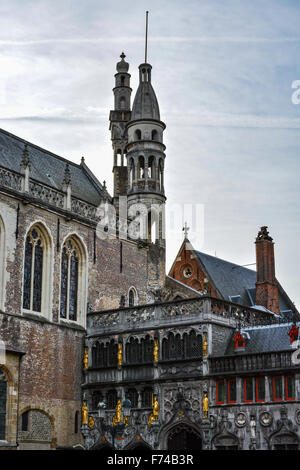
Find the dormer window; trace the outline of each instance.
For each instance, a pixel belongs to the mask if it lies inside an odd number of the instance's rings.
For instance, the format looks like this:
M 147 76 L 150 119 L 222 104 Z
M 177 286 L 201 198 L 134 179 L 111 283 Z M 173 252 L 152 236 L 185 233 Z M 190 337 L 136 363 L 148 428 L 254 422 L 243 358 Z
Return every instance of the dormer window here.
M 245 347 L 245 340 L 240 331 L 237 331 L 235 337 L 234 336 L 235 349 L 244 349 Z

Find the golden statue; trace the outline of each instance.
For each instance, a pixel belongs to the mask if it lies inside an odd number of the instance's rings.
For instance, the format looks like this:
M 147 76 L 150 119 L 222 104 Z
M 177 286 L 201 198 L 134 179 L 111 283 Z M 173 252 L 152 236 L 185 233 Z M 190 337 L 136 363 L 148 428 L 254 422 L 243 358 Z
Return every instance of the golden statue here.
M 119 343 L 118 346 L 118 355 L 117 353 L 118 359 L 118 366 L 121 366 L 122 364 L 123 356 L 123 352 L 122 343 Z
M 208 401 L 207 392 L 204 392 L 204 396 L 202 402 L 202 406 L 203 410 L 204 418 L 208 418 L 208 411 L 209 405 Z
M 87 369 L 88 369 L 88 348 L 85 348 L 85 352 L 83 362 L 84 364 L 84 368 Z
M 119 399 L 116 406 L 115 411 L 115 415 L 113 416 L 112 425 L 115 426 L 119 423 L 121 422 L 122 407 L 121 400 L 122 399 Z
M 86 402 L 84 402 L 82 408 L 82 425 L 87 425 L 88 423 L 88 408 L 86 404 Z
M 158 357 L 159 347 L 159 343 L 158 339 L 155 339 L 154 342 L 154 348 L 153 352 L 154 362 L 158 362 Z
M 88 425 L 90 429 L 93 429 L 94 427 L 95 422 L 93 417 L 91 415 L 88 420 Z
M 207 357 L 207 348 L 208 344 L 207 339 L 207 335 L 205 334 L 204 333 L 203 349 L 203 353 L 204 357 Z
M 149 425 L 152 425 L 154 420 L 155 421 L 158 420 L 159 412 L 159 405 L 158 400 L 156 396 L 155 395 L 153 399 L 152 397 L 152 405 L 153 411 L 149 416 Z

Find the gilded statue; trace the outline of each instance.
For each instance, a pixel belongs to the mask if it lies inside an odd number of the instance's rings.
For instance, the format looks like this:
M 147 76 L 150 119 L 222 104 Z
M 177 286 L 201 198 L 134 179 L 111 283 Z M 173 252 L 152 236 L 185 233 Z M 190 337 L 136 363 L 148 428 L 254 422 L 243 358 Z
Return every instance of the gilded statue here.
M 153 352 L 154 362 L 158 362 L 158 356 L 159 348 L 159 344 L 158 339 L 155 339 L 154 342 L 154 348 Z
M 88 367 L 88 347 L 87 349 L 86 347 L 83 361 L 84 365 L 84 368 L 87 369 Z
M 149 416 L 149 425 L 152 425 L 154 420 L 155 421 L 158 420 L 159 412 L 159 405 L 158 400 L 156 396 L 155 395 L 153 399 L 152 397 L 152 405 L 153 411 Z
M 208 344 L 207 340 L 207 336 L 205 333 L 204 337 L 203 346 L 203 353 L 204 357 L 207 357 L 207 348 Z
M 204 392 L 204 396 L 202 401 L 202 405 L 204 418 L 208 418 L 208 411 L 209 405 L 208 401 L 207 392 Z
M 94 427 L 95 422 L 93 417 L 91 415 L 88 420 L 88 425 L 90 429 L 93 429 Z
M 86 402 L 84 402 L 82 408 L 82 425 L 87 425 L 88 423 L 88 408 Z
M 122 364 L 123 356 L 123 352 L 122 343 L 119 343 L 118 346 L 118 355 L 117 353 L 118 359 L 118 366 L 121 366 Z
M 121 422 L 122 408 L 121 399 L 118 399 L 118 401 L 115 410 L 115 415 L 113 416 L 112 425 L 115 426 L 119 423 Z

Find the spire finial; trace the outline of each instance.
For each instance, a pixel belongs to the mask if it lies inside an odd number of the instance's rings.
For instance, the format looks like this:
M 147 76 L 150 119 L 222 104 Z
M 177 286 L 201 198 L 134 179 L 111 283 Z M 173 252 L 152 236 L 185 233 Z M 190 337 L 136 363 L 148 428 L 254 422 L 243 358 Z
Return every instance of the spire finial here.
M 70 185 L 71 183 L 71 175 L 69 165 L 70 164 L 66 163 L 64 175 L 63 183 L 67 185 Z
M 25 143 L 21 162 L 21 166 L 25 168 L 30 165 L 29 151 L 28 150 L 27 143 Z
M 191 229 L 187 226 L 187 222 L 185 222 L 185 224 L 182 230 L 184 231 L 184 238 L 187 239 L 188 237 L 188 231 Z
M 145 44 L 145 63 L 147 63 L 147 50 L 148 34 L 148 13 L 150 12 L 146 11 L 146 27 Z

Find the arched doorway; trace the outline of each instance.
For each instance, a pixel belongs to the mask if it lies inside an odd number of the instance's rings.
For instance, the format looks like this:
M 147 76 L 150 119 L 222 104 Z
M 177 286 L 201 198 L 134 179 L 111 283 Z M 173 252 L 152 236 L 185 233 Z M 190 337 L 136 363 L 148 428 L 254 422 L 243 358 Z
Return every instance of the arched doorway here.
M 202 441 L 201 437 L 198 432 L 191 427 L 185 424 L 180 424 L 175 427 L 171 429 L 168 435 L 167 442 L 167 450 L 181 450 L 202 449 Z

